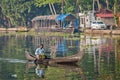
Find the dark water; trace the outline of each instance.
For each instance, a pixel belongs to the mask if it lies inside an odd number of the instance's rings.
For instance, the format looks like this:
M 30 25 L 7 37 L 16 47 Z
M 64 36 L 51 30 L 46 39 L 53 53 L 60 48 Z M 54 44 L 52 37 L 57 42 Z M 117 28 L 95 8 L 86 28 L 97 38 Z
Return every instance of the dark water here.
M 1 36 L 0 39 L 0 80 L 120 80 L 120 37 L 100 36 L 85 36 L 81 35 L 80 37 L 68 36 L 63 36 L 65 37 L 59 36 L 53 36 L 27 35 L 9 35 L 5 36 Z M 49 57 L 60 57 L 73 55 L 79 52 L 80 51 L 84 50 L 84 56 L 81 61 L 77 63 L 77 67 L 76 65 L 50 65 L 52 66 L 45 65 L 41 65 L 37 66 L 33 63 L 30 63 L 26 60 L 24 52 L 27 49 L 33 55 L 35 50 L 41 43 L 44 44 L 44 48 L 46 53 Z M 36 74 L 36 70 L 39 66 L 40 67 L 44 70 L 44 78 L 43 78 L 39 75 Z M 49 55 L 51 52 L 56 54 L 51 56 Z

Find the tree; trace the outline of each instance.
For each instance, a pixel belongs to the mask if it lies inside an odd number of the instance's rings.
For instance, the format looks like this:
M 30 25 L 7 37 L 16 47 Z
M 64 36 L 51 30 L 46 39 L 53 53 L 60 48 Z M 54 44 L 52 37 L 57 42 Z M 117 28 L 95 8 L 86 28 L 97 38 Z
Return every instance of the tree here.
M 35 0 L 35 5 L 41 7 L 41 6 L 51 3 L 49 4 L 61 3 L 62 0 Z
M 49 5 L 50 10 L 52 14 L 56 14 L 56 11 L 54 5 L 55 3 L 59 3 L 63 0 L 35 0 L 35 4 L 38 8 L 39 7 L 46 5 Z
M 114 18 L 116 26 L 118 26 L 118 22 L 116 21 L 118 21 L 118 17 L 116 15 L 119 11 L 120 13 L 120 6 L 118 4 L 120 3 L 119 0 L 114 0 Z
M 9 21 L 9 23 L 15 26 L 19 25 L 24 26 L 25 24 L 25 22 L 26 18 L 25 18 L 27 14 L 31 11 L 31 7 L 30 7 L 33 3 L 33 1 L 31 0 L 21 0 L 23 1 L 19 0 L 1 0 L 1 4 L 2 12 L 3 16 Z
M 79 0 L 79 4 L 80 2 L 79 6 L 81 11 L 93 10 L 91 9 L 93 9 L 92 5 L 93 7 L 93 0 Z
M 31 20 L 34 17 L 40 15 L 50 14 L 53 13 L 51 14 L 67 13 L 71 13 L 75 14 L 79 12 L 80 11 L 85 11 L 92 10 L 93 8 L 93 1 L 95 1 L 95 10 L 101 10 L 99 9 L 104 8 L 116 11 L 120 11 L 120 1 L 118 0 L 0 0 L 0 9 L 1 7 L 0 12 L 1 12 L 0 16 L 0 20 L 1 20 L 0 24 L 1 26 L 4 22 L 4 20 L 7 20 L 8 24 L 13 26 L 17 26 L 17 25 L 21 26 L 25 26 L 27 24 L 25 24 L 27 20 Z

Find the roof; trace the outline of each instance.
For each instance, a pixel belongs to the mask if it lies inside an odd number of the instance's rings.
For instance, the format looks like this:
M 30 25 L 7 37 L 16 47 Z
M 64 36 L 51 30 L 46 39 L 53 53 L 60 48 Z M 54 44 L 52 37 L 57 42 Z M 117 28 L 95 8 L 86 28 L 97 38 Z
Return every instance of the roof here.
M 33 18 L 32 21 L 41 20 L 58 20 L 58 21 L 71 20 L 76 19 L 76 17 L 71 14 L 61 14 L 57 15 L 51 15 L 39 16 Z
M 70 20 L 76 19 L 76 17 L 71 14 L 61 14 L 55 19 L 59 21 Z
M 100 13 L 95 15 L 98 17 L 105 17 L 103 18 L 110 17 L 108 18 L 113 17 L 115 16 L 111 13 L 103 13 L 105 14 Z
M 97 18 L 98 17 L 107 18 L 114 17 L 114 15 L 112 11 L 104 9 L 100 9 L 100 11 L 96 13 Z
M 43 16 L 38 16 L 33 18 L 32 21 L 41 20 L 46 20 L 44 19 L 52 20 L 57 19 L 55 18 L 59 15 L 45 15 Z

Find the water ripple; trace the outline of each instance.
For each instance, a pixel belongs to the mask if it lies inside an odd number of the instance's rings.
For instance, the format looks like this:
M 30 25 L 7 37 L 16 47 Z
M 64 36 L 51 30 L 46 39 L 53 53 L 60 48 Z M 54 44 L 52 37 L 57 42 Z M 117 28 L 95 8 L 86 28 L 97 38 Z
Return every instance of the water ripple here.
M 5 58 L 0 58 L 1 61 L 5 61 L 13 63 L 26 63 L 28 61 L 26 60 L 15 59 Z

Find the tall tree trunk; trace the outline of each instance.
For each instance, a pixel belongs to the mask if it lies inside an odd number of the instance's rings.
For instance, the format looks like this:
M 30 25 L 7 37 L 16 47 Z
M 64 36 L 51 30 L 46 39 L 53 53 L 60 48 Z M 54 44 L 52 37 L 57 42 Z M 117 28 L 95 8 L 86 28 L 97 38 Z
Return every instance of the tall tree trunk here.
M 52 2 L 52 7 L 54 14 L 55 15 L 56 15 L 56 11 L 53 3 Z
M 106 5 L 108 11 L 109 9 L 109 4 L 108 0 L 106 0 Z
M 57 14 L 56 13 L 56 12 L 53 2 L 51 5 L 49 2 L 49 7 L 52 14 L 53 15 Z
M 117 0 L 115 0 L 114 3 L 114 15 L 115 25 L 118 26 L 116 13 L 117 13 L 117 2 L 118 4 Z
M 63 8 L 64 0 L 62 0 L 62 6 L 61 7 L 62 11 L 61 11 L 63 15 L 64 11 Z
M 50 3 L 49 2 L 49 7 L 52 14 L 53 16 L 54 13 L 52 9 L 52 7 Z
M 77 14 L 78 14 L 80 9 L 79 8 L 79 0 L 76 0 L 75 12 Z M 78 18 L 78 15 L 77 16 Z
M 99 0 L 95 0 L 97 3 L 98 7 L 98 11 L 100 11 L 101 7 Z

